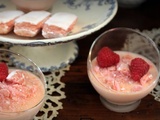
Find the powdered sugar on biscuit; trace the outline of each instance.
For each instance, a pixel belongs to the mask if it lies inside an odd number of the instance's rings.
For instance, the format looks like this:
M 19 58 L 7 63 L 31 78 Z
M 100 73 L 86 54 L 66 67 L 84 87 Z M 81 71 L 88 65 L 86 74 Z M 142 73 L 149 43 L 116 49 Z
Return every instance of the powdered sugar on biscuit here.
M 7 10 L 9 11 L 4 11 L 0 12 L 0 23 L 6 23 L 24 14 L 25 13 L 19 10 Z
M 77 16 L 73 14 L 70 13 L 60 12 L 58 13 L 57 13 L 53 15 L 51 16 L 53 17 L 51 17 L 47 20 L 45 24 L 49 25 L 56 26 L 65 30 L 68 30 L 69 28 L 77 18 Z
M 14 22 L 18 23 L 22 23 L 25 22 L 36 25 L 37 24 L 43 20 L 47 17 L 50 16 L 51 13 L 46 11 L 32 11 L 22 16 L 15 20 L 17 21 Z

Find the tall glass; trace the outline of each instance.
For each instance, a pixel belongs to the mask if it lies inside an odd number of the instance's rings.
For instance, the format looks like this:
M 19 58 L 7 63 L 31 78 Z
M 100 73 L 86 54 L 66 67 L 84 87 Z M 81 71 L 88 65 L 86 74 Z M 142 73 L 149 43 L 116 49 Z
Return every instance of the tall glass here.
M 156 85 L 158 81 L 159 77 L 160 65 L 160 54 L 158 49 L 154 42 L 148 37 L 137 31 L 129 28 L 115 28 L 107 31 L 103 33 L 95 40 L 91 46 L 88 56 L 87 65 L 88 71 L 88 75 L 91 83 L 95 89 L 100 95 L 100 99 L 104 106 L 113 111 L 118 112 L 129 112 L 135 109 L 140 105 L 141 99 L 148 95 L 153 89 Z M 101 48 L 106 46 L 110 48 L 114 51 L 123 51 L 140 55 L 146 58 L 152 62 L 155 66 L 155 70 L 157 74 L 154 74 L 154 79 L 152 83 L 145 88 L 139 91 L 133 92 L 123 92 L 110 89 L 106 88 L 105 85 L 99 82 L 100 80 L 97 76 L 96 71 L 95 73 L 93 69 L 94 67 L 92 61 L 96 58 L 98 53 Z
M 46 85 L 45 78 L 42 72 L 38 66 L 31 60 L 28 58 L 27 58 L 20 54 L 12 52 L 13 51 L 2 49 L 0 49 L 0 62 L 6 63 L 8 66 L 9 70 L 13 69 L 16 70 L 18 69 L 19 70 L 29 71 L 30 73 L 35 75 L 38 79 L 40 82 L 42 86 L 41 88 L 42 88 L 44 92 L 40 94 L 42 94 L 42 98 L 37 104 L 30 108 L 22 111 L 18 111 L 10 112 L 12 111 L 7 112 L 3 112 L 3 110 L 1 107 L 0 114 L 0 120 L 33 120 L 34 116 L 38 113 L 44 102 L 45 94 L 45 85 Z M 3 84 L 0 84 L 0 93 L 3 89 L 1 85 Z M 0 103 L 2 99 L 2 96 L 0 96 Z M 33 103 L 34 101 L 31 101 L 31 105 Z M 23 107 L 20 105 L 16 107 Z M 18 83 L 17 86 L 19 85 Z M 15 85 L 16 87 L 16 84 Z

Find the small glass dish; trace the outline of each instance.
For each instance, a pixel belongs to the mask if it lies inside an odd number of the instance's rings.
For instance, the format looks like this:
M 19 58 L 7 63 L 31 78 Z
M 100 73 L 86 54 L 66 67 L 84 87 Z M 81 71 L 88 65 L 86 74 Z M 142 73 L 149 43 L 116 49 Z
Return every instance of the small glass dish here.
M 0 83 L 0 94 L 1 92 L 0 99 L 0 103 L 1 107 L 0 114 L 0 119 L 3 120 L 30 120 L 34 118 L 34 117 L 39 111 L 44 103 L 45 99 L 46 85 L 46 83 L 44 75 L 38 66 L 31 60 L 20 54 L 11 51 L 6 49 L 0 49 L 0 63 L 5 63 L 8 67 L 9 74 L 8 75 L 6 79 Z M 36 96 L 34 91 L 40 90 L 40 92 L 38 92 L 38 96 L 37 94 Z M 14 62 L 13 58 L 15 58 L 20 62 Z M 25 80 L 23 83 L 18 81 L 20 81 L 24 78 Z M 10 77 L 13 75 L 18 76 L 18 80 L 17 77 Z M 21 71 L 21 75 L 16 71 Z M 20 110 L 23 109 L 24 107 L 24 110 Z M 15 80 L 16 78 L 17 82 Z M 22 75 L 27 75 L 25 76 Z M 26 91 L 31 91 L 29 92 Z M 4 93 L 9 93 L 7 94 Z
M 129 112 L 135 110 L 139 105 L 141 101 L 141 99 L 148 95 L 153 89 L 156 85 L 159 79 L 160 63 L 160 54 L 158 49 L 154 42 L 148 37 L 144 35 L 141 33 L 129 28 L 115 28 L 102 33 L 93 43 L 89 51 L 87 63 L 88 75 L 91 83 L 95 90 L 99 93 L 101 102 L 104 106 L 112 111 L 119 112 Z M 140 83 L 136 82 L 131 82 L 135 80 L 131 80 L 129 83 L 130 78 L 126 78 L 127 83 L 131 84 L 131 86 L 133 85 L 133 88 L 137 88 L 132 91 L 125 91 L 126 89 L 125 87 L 121 87 L 122 82 L 118 82 L 120 78 L 123 80 L 123 78 L 119 77 L 117 77 L 117 74 L 113 74 L 112 78 L 108 77 L 106 74 L 102 73 L 106 68 L 102 69 L 98 67 L 95 65 L 96 61 L 93 65 L 93 61 L 96 60 L 97 55 L 100 49 L 107 46 L 112 50 L 118 53 L 119 52 L 127 52 L 128 56 L 132 56 L 132 53 L 137 55 L 138 56 L 143 56 L 147 60 L 151 61 L 153 67 L 149 67 L 152 72 L 151 68 L 154 68 L 155 70 L 152 75 L 153 77 L 151 82 L 145 84 L 149 84 L 145 87 Z M 121 86 L 117 89 L 112 89 L 117 85 Z M 112 70 L 114 71 L 118 71 L 118 67 L 116 65 L 116 68 Z M 104 74 L 101 77 L 100 74 Z M 135 84 L 138 86 L 134 86 Z M 129 70 L 129 65 L 128 68 Z M 109 83 L 114 83 L 112 84 Z

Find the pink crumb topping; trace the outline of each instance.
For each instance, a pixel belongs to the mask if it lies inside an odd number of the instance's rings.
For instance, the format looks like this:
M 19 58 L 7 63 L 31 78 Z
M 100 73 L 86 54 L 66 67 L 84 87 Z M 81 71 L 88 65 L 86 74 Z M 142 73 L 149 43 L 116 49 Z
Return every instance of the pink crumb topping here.
M 135 81 L 131 79 L 131 77 L 129 67 L 130 63 L 133 58 L 137 57 L 135 54 L 129 54 L 126 52 L 123 53 L 119 52 L 117 53 L 120 54 L 121 58 L 120 57 L 120 62 L 115 66 L 110 67 L 106 68 L 103 68 L 99 67 L 97 62 L 95 58 L 92 62 L 92 69 L 98 81 L 104 86 L 109 89 L 116 90 L 116 91 L 129 92 L 134 92 L 139 91 L 148 86 L 157 78 L 153 77 L 156 76 L 157 70 L 155 67 L 152 63 L 148 61 L 150 65 L 150 69 L 147 74 L 145 74 L 141 79 L 139 83 L 139 81 Z M 139 57 L 141 56 L 137 56 Z
M 37 77 L 31 73 L 26 71 L 20 70 L 11 70 L 6 80 L 2 82 L 0 82 L 0 111 L 7 112 L 13 112 L 27 110 L 27 109 L 32 107 L 39 103 L 43 98 L 44 94 L 44 90 L 43 85 L 40 81 L 38 77 Z

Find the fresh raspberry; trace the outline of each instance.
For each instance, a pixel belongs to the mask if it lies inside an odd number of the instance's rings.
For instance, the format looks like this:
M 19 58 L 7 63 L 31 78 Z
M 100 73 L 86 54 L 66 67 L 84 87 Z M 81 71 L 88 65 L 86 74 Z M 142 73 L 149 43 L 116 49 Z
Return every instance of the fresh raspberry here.
M 118 54 L 114 53 L 111 49 L 107 47 L 103 47 L 98 53 L 97 60 L 99 66 L 103 68 L 106 67 L 110 67 L 117 64 L 119 62 L 120 58 Z
M 8 65 L 7 67 L 6 63 L 1 62 L 0 65 L 0 81 L 3 82 L 1 81 L 5 80 L 8 75 Z
M 130 66 L 131 78 L 136 81 L 140 81 L 141 78 L 148 72 L 149 68 L 149 64 L 141 58 L 134 58 L 131 62 Z

